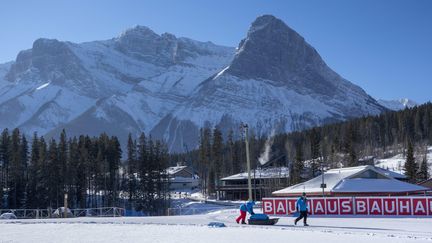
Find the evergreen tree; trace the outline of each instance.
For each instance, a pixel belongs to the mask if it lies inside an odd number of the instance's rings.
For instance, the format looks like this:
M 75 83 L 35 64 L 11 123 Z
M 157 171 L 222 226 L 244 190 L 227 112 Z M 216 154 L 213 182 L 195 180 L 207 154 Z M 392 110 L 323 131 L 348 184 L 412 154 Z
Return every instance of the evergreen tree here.
M 39 165 L 39 139 L 36 132 L 35 132 L 32 139 L 31 152 L 30 156 L 30 160 L 28 164 L 28 169 L 27 178 L 28 176 L 27 182 L 28 180 L 27 189 L 27 199 L 26 206 L 29 208 L 37 208 L 39 204 L 38 197 L 37 187 L 40 182 L 37 174 Z
M 347 164 L 349 167 L 358 166 L 358 160 L 355 145 L 357 138 L 357 130 L 354 124 L 350 123 L 349 123 L 345 133 L 345 139 L 344 149 L 346 154 L 347 152 L 348 156 L 348 164 Z
M 29 199 L 28 196 L 28 183 L 29 179 L 28 174 L 28 159 L 29 154 L 28 143 L 26 138 L 24 134 L 23 136 L 22 134 L 20 151 L 21 159 L 21 164 L 23 168 L 22 177 L 23 175 L 23 186 L 22 184 L 23 195 L 21 199 L 20 197 L 20 204 L 22 208 L 28 208 L 27 204 Z
M 48 178 L 49 176 L 47 172 L 47 164 L 48 156 L 47 145 L 45 140 L 43 136 L 39 140 L 39 158 L 38 165 L 36 168 L 36 173 L 38 181 L 36 183 L 36 192 L 38 205 L 40 205 L 40 206 L 36 208 L 45 208 L 49 207 L 49 203 L 48 190 L 49 185 Z
M 78 199 L 79 201 L 79 191 L 77 190 L 79 186 L 79 181 L 78 183 L 79 174 L 78 176 L 79 171 L 80 161 L 78 141 L 77 137 L 73 137 L 68 143 L 69 150 L 68 163 L 68 174 L 69 178 L 67 187 L 68 189 L 68 197 L 72 208 L 78 208 L 79 206 Z M 95 206 L 97 205 L 93 205 L 91 206 Z
M 117 137 L 111 137 L 109 141 L 108 149 L 107 154 L 108 169 L 109 175 L 109 187 L 108 185 L 109 197 L 108 206 L 113 207 L 113 206 L 117 206 L 118 190 L 118 183 L 119 179 L 118 176 L 118 172 L 120 165 L 122 151 L 118 140 Z
M 9 179 L 7 183 L 9 189 L 8 192 L 8 204 L 10 208 L 21 208 L 25 193 L 25 184 L 26 186 L 25 175 L 26 161 L 23 161 L 23 153 L 27 153 L 28 150 L 22 151 L 23 147 L 21 146 L 21 142 L 22 142 L 20 133 L 18 129 L 14 129 L 11 137 L 9 151 L 8 151 L 10 158 L 10 174 Z
M 128 193 L 129 199 L 130 201 L 135 198 L 137 183 L 136 177 L 135 174 L 137 171 L 137 158 L 136 143 L 132 138 L 131 134 L 129 133 L 128 137 L 127 152 L 127 158 L 128 178 Z
M 213 168 L 211 169 L 212 175 L 212 180 L 209 180 L 210 191 L 215 193 L 217 183 L 222 176 L 223 170 L 222 165 L 223 167 L 223 141 L 222 134 L 219 128 L 215 127 L 213 131 L 213 140 L 211 152 L 212 154 L 212 161 L 211 165 Z
M 224 176 L 232 175 L 233 174 L 238 171 L 239 171 L 238 166 L 238 161 L 235 155 L 236 155 L 236 150 L 234 141 L 233 132 L 231 129 L 228 134 L 227 141 L 227 151 L 226 149 L 227 155 L 227 162 L 225 165 L 225 171 L 226 169 Z
M 62 185 L 61 182 L 60 164 L 58 154 L 58 149 L 57 142 L 53 139 L 51 139 L 49 145 L 48 150 L 47 165 L 46 170 L 47 180 L 48 196 L 49 206 L 52 208 L 56 208 L 60 207 L 63 203 Z
M 425 154 L 423 158 L 422 163 L 421 163 L 418 177 L 420 181 L 426 180 L 429 179 L 430 175 L 429 174 L 429 167 L 427 159 L 427 154 Z
M 148 158 L 149 160 L 147 145 L 147 139 L 144 133 L 141 133 L 138 144 L 137 157 L 137 164 L 138 184 L 138 188 L 136 193 L 137 195 L 137 202 L 136 209 L 143 211 L 148 207 L 147 197 L 149 173 L 148 175 Z
M 9 166 L 10 155 L 9 151 L 10 141 L 10 137 L 8 129 L 4 129 L 1 135 L 0 146 L 0 164 L 1 168 L 0 175 L 0 193 L 2 197 L 0 199 L 0 203 L 3 208 L 8 208 L 8 190 L 7 192 L 9 177 Z M 3 192 L 7 193 L 4 196 Z M 6 198 L 6 200 L 3 199 Z
M 296 184 L 302 182 L 303 179 L 302 176 L 303 171 L 304 167 L 304 163 L 303 152 L 302 143 L 298 142 L 296 146 L 296 152 L 294 161 L 291 172 L 290 176 L 291 184 Z
M 312 161 L 311 162 L 311 176 L 314 177 L 318 175 L 319 167 L 320 147 L 320 135 L 315 127 L 311 130 L 310 137 L 310 141 L 311 157 Z
M 89 174 L 87 169 L 89 156 L 88 146 L 88 138 L 82 135 L 78 138 L 78 163 L 76 168 L 77 172 L 76 185 L 76 189 L 77 193 L 76 197 L 77 203 L 81 209 L 86 207 L 87 191 L 88 186 L 87 179 L 89 178 Z M 103 190 L 106 188 L 101 186 L 99 189 Z M 104 195 L 102 195 L 102 200 L 104 200 Z M 99 206 L 105 206 L 104 204 Z
M 200 133 L 199 156 L 198 171 L 200 178 L 201 178 L 204 192 L 206 196 L 209 192 L 210 187 L 208 182 L 215 178 L 209 178 L 209 175 L 213 175 L 211 176 L 214 177 L 213 167 L 211 165 L 211 133 L 209 128 L 201 128 Z
M 64 129 L 63 129 L 60 135 L 60 139 L 58 145 L 58 158 L 59 168 L 60 180 L 59 178 L 60 186 L 58 186 L 62 189 L 61 194 L 67 193 L 69 189 L 68 185 L 71 183 L 69 181 L 70 179 L 68 171 L 68 147 L 66 133 Z
M 415 160 L 414 155 L 413 146 L 411 142 L 412 141 L 409 141 L 407 150 L 406 159 L 404 167 L 405 167 L 405 174 L 408 178 L 410 182 L 414 182 L 413 183 L 417 181 L 417 174 L 418 166 Z

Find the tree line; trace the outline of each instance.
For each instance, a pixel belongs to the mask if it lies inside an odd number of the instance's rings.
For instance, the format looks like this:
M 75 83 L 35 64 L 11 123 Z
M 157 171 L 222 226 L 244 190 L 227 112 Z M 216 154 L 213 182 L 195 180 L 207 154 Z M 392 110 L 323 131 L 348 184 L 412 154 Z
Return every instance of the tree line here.
M 407 177 L 413 182 L 417 182 L 429 178 L 427 159 L 427 146 L 432 144 L 432 104 L 429 103 L 399 111 L 390 111 L 374 116 L 368 116 L 312 128 L 306 130 L 274 135 L 271 150 L 271 158 L 277 159 L 271 163 L 275 166 L 286 166 L 290 168 L 290 184 L 295 184 L 312 178 L 320 174 L 323 169 L 362 165 L 367 163 L 368 157 L 386 158 L 402 152 L 406 156 L 411 145 L 412 151 L 412 157 L 406 160 L 408 164 L 404 164 Z M 235 135 L 231 129 L 226 136 L 222 136 L 221 129 L 217 127 L 203 127 L 200 132 L 200 141 L 198 149 L 179 154 L 171 154 L 171 161 L 185 160 L 197 170 L 204 182 L 205 188 L 208 193 L 213 193 L 220 178 L 244 171 L 246 163 L 244 138 Z M 256 135 L 251 128 L 249 137 L 250 151 L 253 169 L 259 167 L 258 157 L 263 152 L 265 143 L 268 137 Z
M 20 209 L 29 208 L 36 209 L 57 208 L 64 205 L 64 194 L 68 193 L 68 205 L 72 208 L 87 208 L 119 206 L 132 208 L 150 213 L 157 213 L 161 202 L 168 199 L 166 195 L 167 182 L 165 174 L 165 169 L 167 154 L 163 144 L 150 138 L 146 139 L 143 133 L 138 142 L 132 141 L 126 164 L 122 163 L 122 152 L 120 143 L 117 137 L 102 134 L 98 137 L 83 136 L 67 138 L 65 130 L 60 135 L 58 141 L 52 138 L 47 141 L 43 136 L 39 136 L 35 132 L 30 143 L 25 135 L 20 133 L 19 129 L 15 129 L 11 132 L 5 128 L 1 134 L 0 143 L 0 208 Z

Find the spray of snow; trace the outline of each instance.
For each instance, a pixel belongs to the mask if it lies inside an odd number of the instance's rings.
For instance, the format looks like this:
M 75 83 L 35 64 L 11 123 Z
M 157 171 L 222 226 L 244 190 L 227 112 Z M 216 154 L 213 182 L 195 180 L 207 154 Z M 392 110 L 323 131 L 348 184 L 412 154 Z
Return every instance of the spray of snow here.
M 263 165 L 265 164 L 269 161 L 271 152 L 271 147 L 274 141 L 275 130 L 273 129 L 271 132 L 270 136 L 267 139 L 265 143 L 265 147 L 263 152 L 258 159 L 258 160 L 262 166 Z

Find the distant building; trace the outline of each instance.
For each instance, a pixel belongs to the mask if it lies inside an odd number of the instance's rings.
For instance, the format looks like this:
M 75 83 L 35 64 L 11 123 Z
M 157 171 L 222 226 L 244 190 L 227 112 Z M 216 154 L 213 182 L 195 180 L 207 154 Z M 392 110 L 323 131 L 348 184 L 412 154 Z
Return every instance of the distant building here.
M 169 167 L 166 171 L 168 175 L 170 184 L 170 190 L 173 191 L 190 191 L 195 189 L 199 187 L 199 179 L 198 175 L 196 175 L 192 168 L 189 167 L 178 163 L 177 166 Z
M 412 184 L 399 180 L 405 178 L 403 175 L 387 170 L 369 165 L 364 166 L 350 167 L 329 170 L 324 173 L 324 195 L 329 196 L 385 196 L 408 195 L 422 194 L 428 190 L 426 187 Z M 322 182 L 322 176 L 320 175 L 308 181 L 291 186 L 281 190 L 274 191 L 272 196 L 283 197 L 296 197 L 300 195 L 304 192 L 311 196 L 319 196 L 323 195 Z
M 429 191 L 432 191 L 432 178 L 431 177 L 430 179 L 423 181 L 419 183 L 418 184 L 418 185 L 423 186 L 429 188 Z
M 284 167 L 278 167 L 274 168 L 270 168 L 251 170 L 251 176 L 253 195 L 254 200 L 261 200 L 261 198 L 270 196 L 273 191 L 281 189 L 289 185 L 289 172 L 288 168 Z M 216 189 L 219 199 L 226 200 L 248 200 L 248 176 L 246 172 L 233 175 L 220 179 L 221 185 L 218 185 Z

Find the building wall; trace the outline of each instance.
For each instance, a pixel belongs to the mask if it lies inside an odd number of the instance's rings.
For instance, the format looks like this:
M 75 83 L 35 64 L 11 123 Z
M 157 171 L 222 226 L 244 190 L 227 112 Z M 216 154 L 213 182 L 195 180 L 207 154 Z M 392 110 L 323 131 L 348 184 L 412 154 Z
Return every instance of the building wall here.
M 185 169 L 182 170 L 178 172 L 173 175 L 175 177 L 191 177 L 193 176 L 191 172 L 190 172 Z
M 431 189 L 432 189 L 432 179 L 429 179 L 429 180 L 420 184 L 422 186 L 427 187 Z
M 231 180 L 223 181 L 222 185 L 217 187 L 217 192 L 220 199 L 225 200 L 248 200 L 248 186 L 247 179 L 242 180 Z M 288 178 L 264 178 L 262 179 L 252 180 L 252 192 L 254 200 L 261 200 L 262 197 L 267 197 L 271 196 L 273 191 L 282 189 L 288 186 L 289 183 Z

